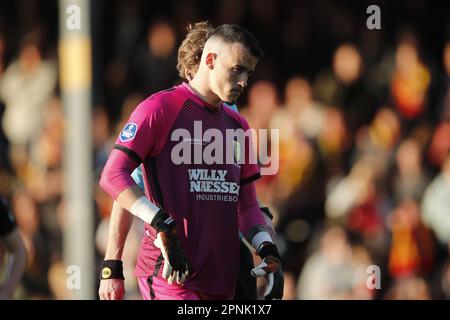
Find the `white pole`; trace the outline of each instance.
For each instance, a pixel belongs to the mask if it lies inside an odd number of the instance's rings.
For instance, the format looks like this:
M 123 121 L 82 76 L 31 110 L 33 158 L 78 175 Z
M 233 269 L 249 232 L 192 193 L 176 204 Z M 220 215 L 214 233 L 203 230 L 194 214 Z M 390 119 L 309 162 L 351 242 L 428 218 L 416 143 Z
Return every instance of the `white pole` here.
M 67 286 L 69 290 L 71 299 L 95 299 L 94 291 L 96 278 L 94 252 L 93 196 L 92 179 L 93 175 L 92 164 L 92 134 L 91 130 L 92 74 L 90 24 L 90 2 L 86 0 L 59 0 L 59 50 L 60 82 L 65 115 L 64 177 L 64 186 L 65 210 L 63 238 L 64 244 L 64 260 L 67 270 Z

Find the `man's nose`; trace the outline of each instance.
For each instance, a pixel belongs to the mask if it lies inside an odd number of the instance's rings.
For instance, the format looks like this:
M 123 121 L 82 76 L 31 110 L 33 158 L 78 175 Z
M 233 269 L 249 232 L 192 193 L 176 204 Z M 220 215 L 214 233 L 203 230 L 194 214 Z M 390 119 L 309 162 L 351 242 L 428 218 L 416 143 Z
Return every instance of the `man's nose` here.
M 242 75 L 239 77 L 238 84 L 244 88 L 247 86 L 248 78 L 249 77 L 245 74 L 246 75 Z

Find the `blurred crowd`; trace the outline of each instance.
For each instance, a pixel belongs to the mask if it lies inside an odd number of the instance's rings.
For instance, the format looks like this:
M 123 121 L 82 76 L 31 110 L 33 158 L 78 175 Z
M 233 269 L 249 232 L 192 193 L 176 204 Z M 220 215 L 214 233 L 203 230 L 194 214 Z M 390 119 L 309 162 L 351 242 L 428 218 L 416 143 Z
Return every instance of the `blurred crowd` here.
M 272 154 L 280 164 L 279 174 L 264 177 L 256 183 L 259 200 L 272 209 L 284 265 L 286 299 L 450 299 L 450 15 L 423 0 L 381 4 L 382 30 L 368 30 L 365 25 L 367 2 L 354 5 L 340 1 L 295 1 L 257 0 L 169 1 L 162 3 L 135 1 L 96 1 L 92 3 L 94 80 L 92 133 L 94 146 L 93 178 L 96 182 L 118 133 L 137 104 L 150 94 L 179 83 L 176 67 L 177 47 L 183 38 L 187 22 L 210 20 L 213 24 L 228 23 L 242 24 L 259 37 L 265 54 L 238 105 L 253 129 L 280 129 L 279 154 Z M 64 299 L 69 297 L 65 284 L 67 274 L 63 262 L 62 229 L 64 225 L 63 174 L 62 167 L 65 119 L 58 85 L 57 28 L 57 1 L 23 1 L 0 3 L 0 193 L 9 199 L 29 256 L 29 263 L 15 297 L 21 299 Z M 95 220 L 97 263 L 104 258 L 112 199 L 94 183 Z M 139 292 L 132 274 L 143 225 L 136 220 L 125 247 L 124 265 L 128 299 L 139 299 Z M 370 266 L 379 266 L 380 279 L 373 278 Z

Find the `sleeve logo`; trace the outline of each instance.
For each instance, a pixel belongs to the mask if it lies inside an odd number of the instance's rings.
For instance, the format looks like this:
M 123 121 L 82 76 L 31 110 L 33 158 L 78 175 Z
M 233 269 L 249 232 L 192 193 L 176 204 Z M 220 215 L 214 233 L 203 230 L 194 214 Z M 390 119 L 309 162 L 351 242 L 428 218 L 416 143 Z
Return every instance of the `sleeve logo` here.
M 125 142 L 130 141 L 134 139 L 136 135 L 138 127 L 138 125 L 134 123 L 127 123 L 121 132 L 120 135 L 120 140 L 121 142 Z

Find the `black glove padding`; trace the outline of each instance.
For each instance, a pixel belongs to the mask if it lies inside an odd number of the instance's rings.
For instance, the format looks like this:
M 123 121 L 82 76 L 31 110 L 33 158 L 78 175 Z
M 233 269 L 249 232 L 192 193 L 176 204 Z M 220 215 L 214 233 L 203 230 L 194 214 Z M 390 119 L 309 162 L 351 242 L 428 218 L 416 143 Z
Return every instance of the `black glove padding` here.
M 180 284 L 184 282 L 189 273 L 189 270 L 187 260 L 184 254 L 176 232 L 175 223 L 171 217 L 161 209 L 154 218 L 151 225 L 158 231 L 157 236 L 154 242 L 155 246 L 161 250 L 164 260 L 164 265 L 162 275 L 167 280 L 169 284 L 175 281 Z
M 265 277 L 268 283 L 268 285 L 264 294 L 264 298 L 267 300 L 281 300 L 283 296 L 284 288 L 284 275 L 282 271 L 280 270 L 275 271 L 277 272 L 265 274 Z
M 272 243 L 267 242 L 263 244 L 258 253 L 262 260 L 261 264 L 252 270 L 252 274 L 256 277 L 266 274 L 263 271 L 267 273 L 271 273 L 276 271 L 281 268 L 281 258 L 276 245 Z
M 272 243 L 267 243 L 263 244 L 258 253 L 262 259 L 261 263 L 255 267 L 251 270 L 251 274 L 255 277 L 260 277 L 264 276 L 267 280 L 268 284 L 267 288 L 264 294 L 264 298 L 267 300 L 272 299 L 281 299 L 283 295 L 284 281 L 284 276 L 281 270 L 281 259 L 277 247 Z

